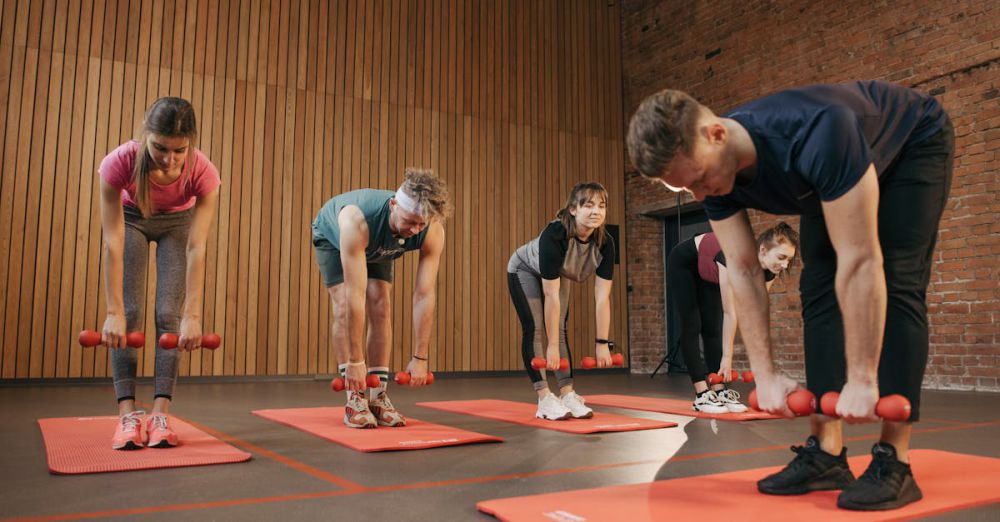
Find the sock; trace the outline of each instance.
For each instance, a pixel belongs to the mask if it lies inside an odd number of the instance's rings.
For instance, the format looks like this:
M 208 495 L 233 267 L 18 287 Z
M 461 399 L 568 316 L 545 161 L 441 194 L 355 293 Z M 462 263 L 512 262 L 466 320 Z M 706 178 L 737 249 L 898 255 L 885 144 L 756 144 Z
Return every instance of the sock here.
M 346 369 L 348 365 L 346 363 L 338 364 L 338 369 L 340 377 L 346 381 Z M 349 401 L 353 392 L 349 390 L 345 390 L 345 395 L 347 400 Z
M 369 388 L 369 397 L 373 398 L 385 393 L 387 387 L 389 367 L 382 366 L 380 367 L 371 367 L 367 370 L 369 375 L 374 374 L 378 376 L 380 384 L 378 388 Z

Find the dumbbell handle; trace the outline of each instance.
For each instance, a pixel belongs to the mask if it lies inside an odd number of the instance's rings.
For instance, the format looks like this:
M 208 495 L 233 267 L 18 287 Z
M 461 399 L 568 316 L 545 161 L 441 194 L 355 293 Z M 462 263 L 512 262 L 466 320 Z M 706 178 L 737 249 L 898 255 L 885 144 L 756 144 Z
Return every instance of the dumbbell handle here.
M 100 332 L 89 330 L 82 330 L 79 335 L 78 340 L 81 345 L 85 347 L 93 347 L 103 345 Z M 140 348 L 144 346 L 145 342 L 144 333 L 140 331 L 135 331 L 126 333 L 126 346 L 133 348 Z
M 201 336 L 201 347 L 212 350 L 217 349 L 221 343 L 221 336 L 214 333 L 208 333 Z M 179 338 L 176 334 L 167 332 L 161 335 L 159 339 L 159 343 L 160 347 L 170 350 L 178 347 Z
M 908 399 L 901 395 L 895 394 L 882 397 L 878 400 L 875 408 L 877 416 L 885 420 L 896 422 L 903 422 L 909 419 L 911 409 L 911 405 Z M 823 395 L 820 405 L 824 415 L 834 418 L 839 418 L 836 412 L 836 406 L 839 400 L 839 392 L 831 391 Z

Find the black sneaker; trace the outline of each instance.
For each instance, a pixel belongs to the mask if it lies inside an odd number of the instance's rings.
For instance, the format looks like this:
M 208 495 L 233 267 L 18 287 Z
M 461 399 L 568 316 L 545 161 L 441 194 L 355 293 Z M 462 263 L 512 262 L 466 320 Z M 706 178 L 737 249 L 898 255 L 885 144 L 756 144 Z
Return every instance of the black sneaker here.
M 914 479 L 910 465 L 899 461 L 894 446 L 880 441 L 872 447 L 872 462 L 862 476 L 852 484 L 844 489 L 837 499 L 837 506 L 844 509 L 869 511 L 897 509 L 922 498 L 922 493 Z
M 758 490 L 762 493 L 774 495 L 800 495 L 814 491 L 843 489 L 855 480 L 849 468 L 846 457 L 846 448 L 842 448 L 840 455 L 835 456 L 820 450 L 818 438 L 811 436 L 807 440 L 805 446 L 792 446 L 791 450 L 798 455 L 783 469 L 757 482 Z

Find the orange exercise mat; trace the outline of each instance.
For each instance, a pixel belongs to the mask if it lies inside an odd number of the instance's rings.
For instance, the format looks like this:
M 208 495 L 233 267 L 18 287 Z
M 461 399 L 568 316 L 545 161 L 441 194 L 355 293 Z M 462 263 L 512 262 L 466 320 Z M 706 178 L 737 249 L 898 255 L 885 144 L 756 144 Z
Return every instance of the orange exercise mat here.
M 253 414 L 306 432 L 362 452 L 372 452 L 402 450 L 411 450 L 485 442 L 503 442 L 502 438 L 482 434 L 448 426 L 421 421 L 410 417 L 406 417 L 406 427 L 379 427 L 375 429 L 363 429 L 349 428 L 343 423 L 344 407 L 320 407 L 316 408 L 273 409 L 252 411 Z
M 420 406 L 451 412 L 471 415 L 540 428 L 572 433 L 583 434 L 602 432 L 617 432 L 677 427 L 674 422 L 645 419 L 598 412 L 590 419 L 571 419 L 560 421 L 543 420 L 535 417 L 536 405 L 519 402 L 485 399 L 481 400 L 426 402 L 416 403 Z
M 696 411 L 692 410 L 692 401 L 677 400 L 673 399 L 608 394 L 606 395 L 589 395 L 585 397 L 587 403 L 614 407 L 705 418 L 710 418 L 727 421 L 739 421 L 777 419 L 781 419 L 782 417 L 751 409 L 746 412 L 736 413 L 715 414 Z
M 839 521 L 872 521 L 909 519 L 1000 502 L 1000 459 L 929 450 L 913 450 L 910 454 L 914 475 L 923 493 L 923 499 L 897 510 L 868 512 L 842 510 L 836 507 L 837 491 L 826 491 L 797 496 L 776 496 L 760 494 L 756 489 L 756 481 L 781 468 L 775 467 L 699 476 L 632 485 L 590 489 L 486 501 L 477 504 L 478 509 L 503 521 L 550 521 L 617 520 L 635 522 L 671 520 L 693 520 L 711 518 L 713 513 L 727 513 L 725 518 L 745 521 L 800 522 L 804 520 Z M 852 470 L 859 476 L 870 462 L 869 455 L 849 458 Z
M 46 449 L 49 471 L 55 474 L 77 474 L 193 466 L 242 462 L 250 459 L 251 455 L 215 438 L 176 417 L 170 417 L 170 426 L 178 436 L 180 444 L 172 448 L 146 448 L 128 451 L 111 449 L 111 441 L 119 418 L 114 416 L 38 419 Z

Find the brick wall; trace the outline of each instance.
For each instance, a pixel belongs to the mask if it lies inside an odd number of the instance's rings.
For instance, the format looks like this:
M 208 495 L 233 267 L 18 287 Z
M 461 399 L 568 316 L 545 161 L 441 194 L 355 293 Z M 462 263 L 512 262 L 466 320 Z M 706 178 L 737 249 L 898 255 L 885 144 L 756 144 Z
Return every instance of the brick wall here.
M 645 96 L 665 87 L 685 90 L 718 112 L 779 89 L 803 84 L 881 78 L 936 95 L 944 104 L 957 128 L 955 175 L 950 199 L 942 221 L 928 299 L 931 328 L 931 347 L 926 387 L 1000 391 L 1000 294 L 997 256 L 1000 250 L 1000 3 L 973 1 L 945 2 L 907 1 L 665 2 L 629 0 L 623 8 L 623 76 L 626 120 Z M 675 196 L 636 175 L 626 164 L 627 229 L 631 352 L 634 371 L 650 371 L 663 356 L 664 340 L 662 220 L 648 216 L 674 206 Z M 798 378 L 803 376 L 800 309 L 797 293 L 799 267 L 772 290 L 772 333 L 779 365 Z M 776 222 L 776 217 L 754 211 L 750 213 L 757 231 Z M 737 368 L 747 365 L 738 348 Z

